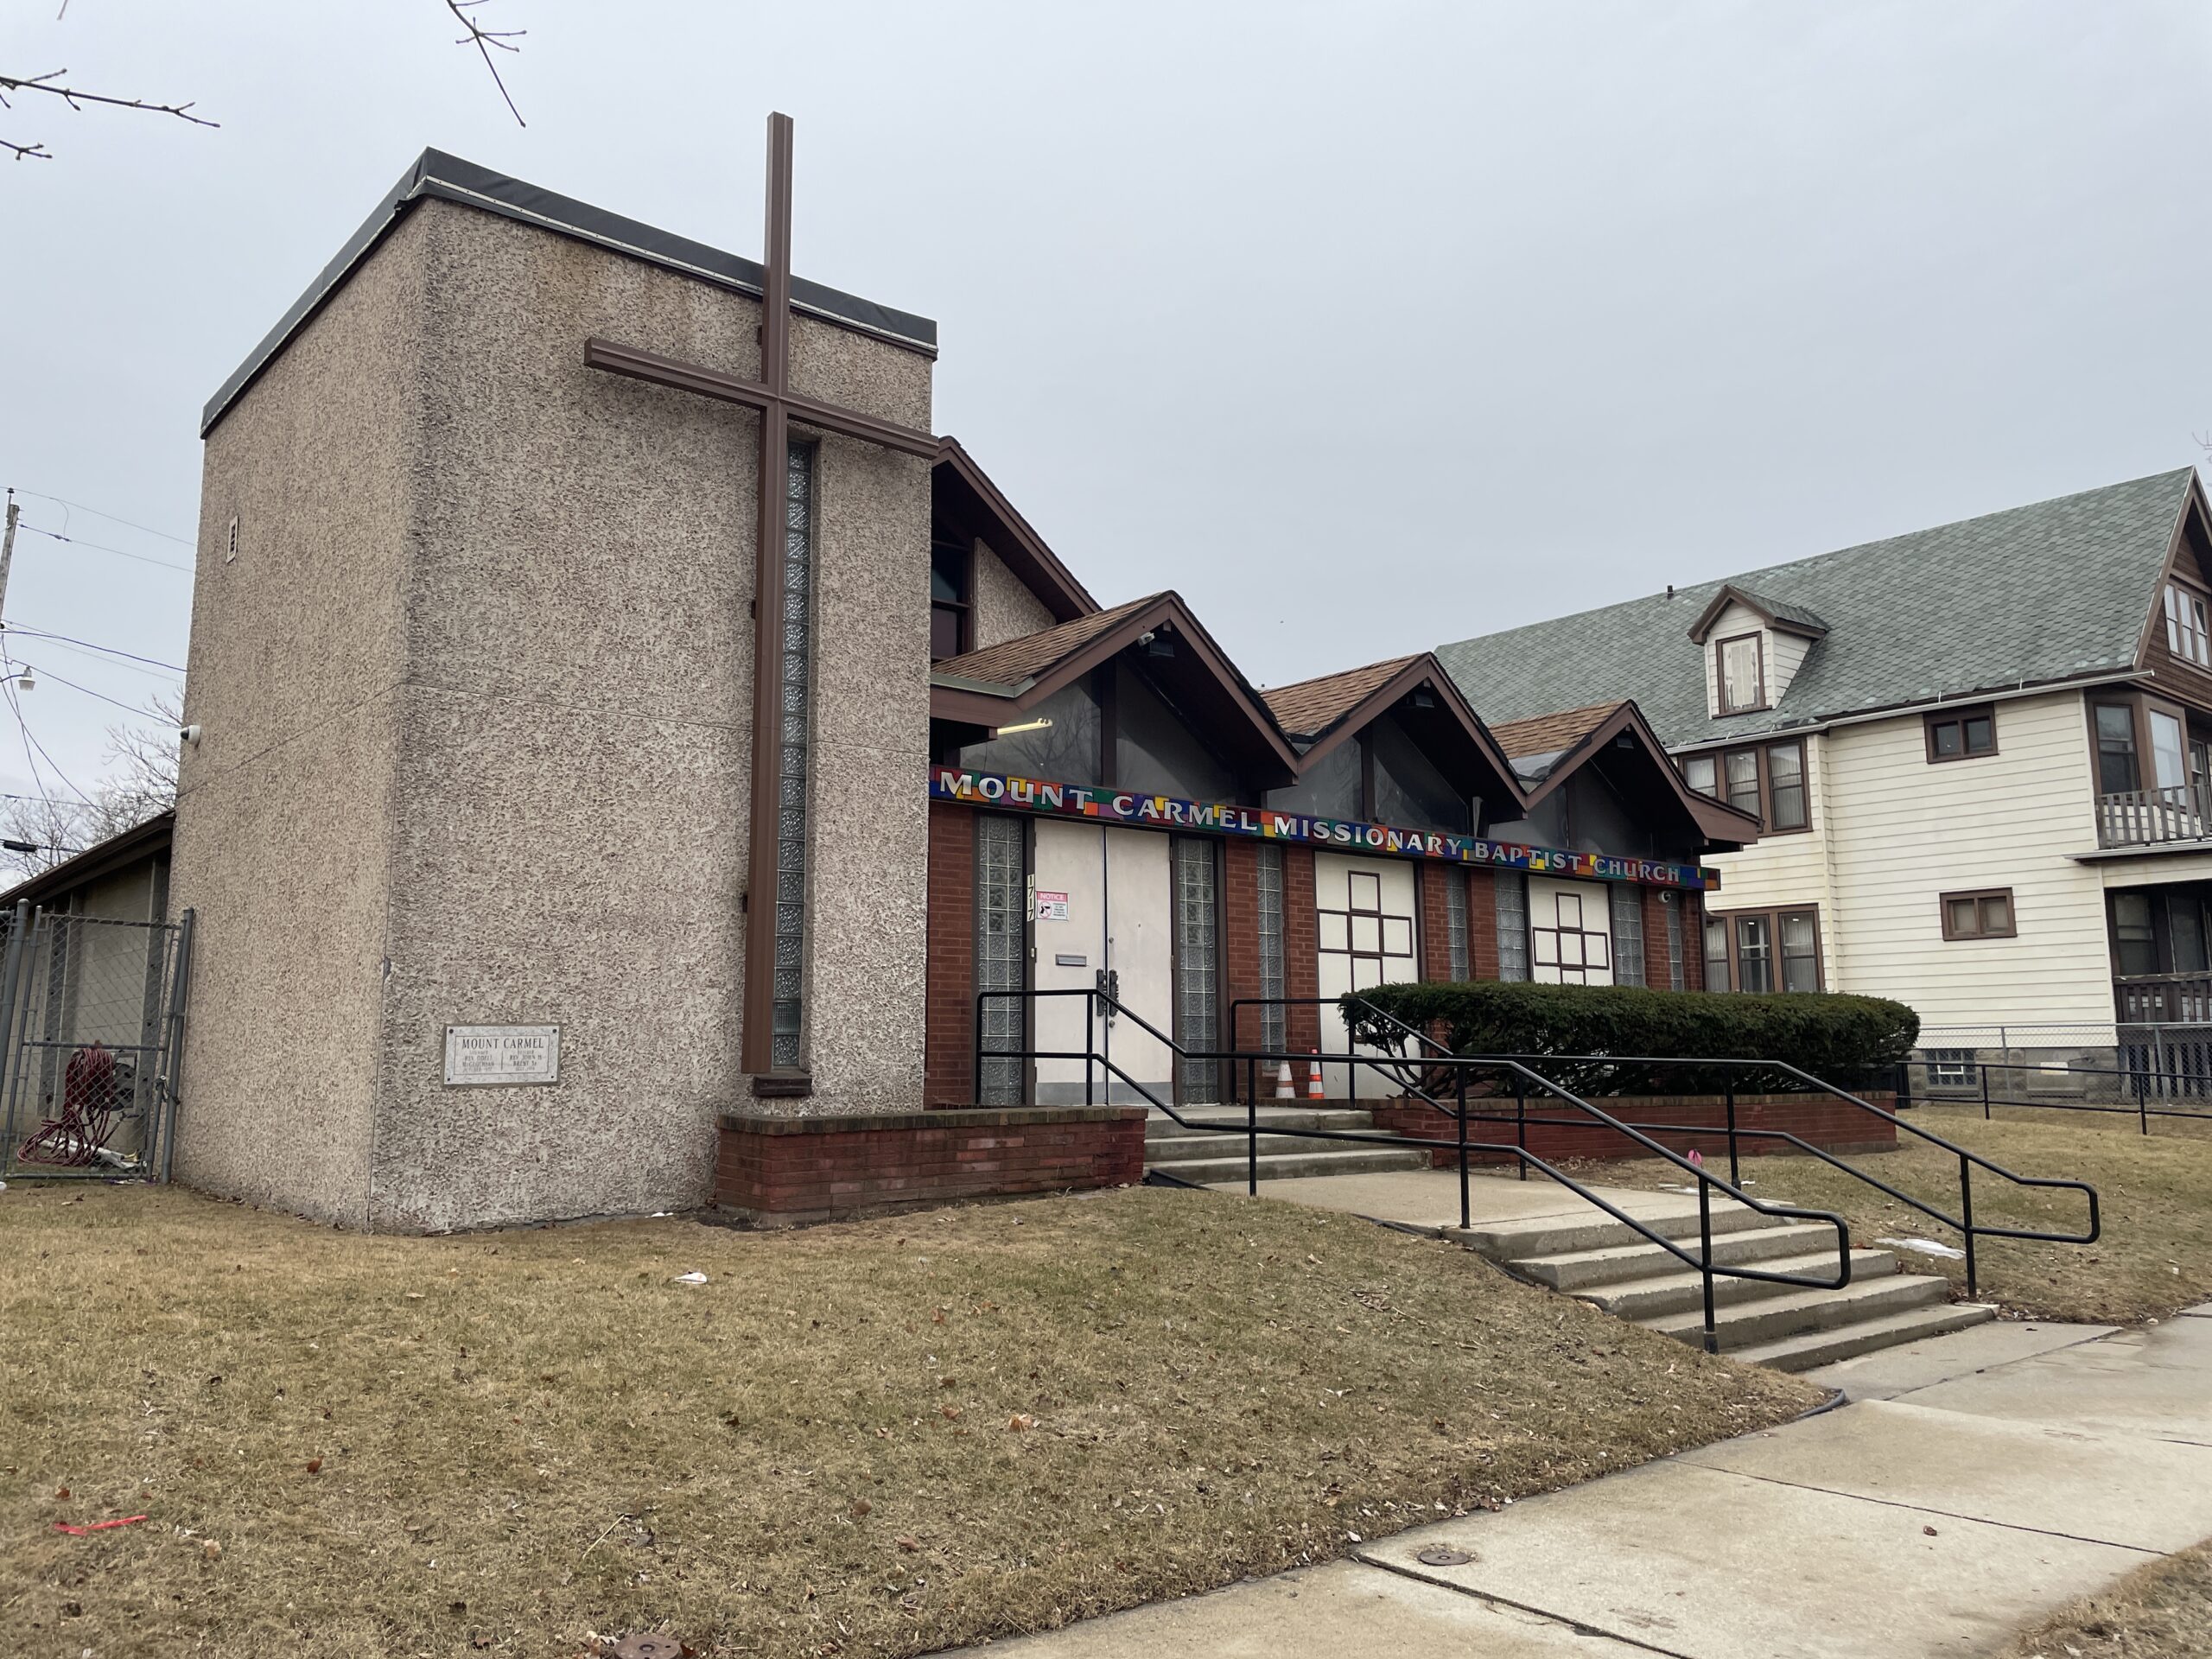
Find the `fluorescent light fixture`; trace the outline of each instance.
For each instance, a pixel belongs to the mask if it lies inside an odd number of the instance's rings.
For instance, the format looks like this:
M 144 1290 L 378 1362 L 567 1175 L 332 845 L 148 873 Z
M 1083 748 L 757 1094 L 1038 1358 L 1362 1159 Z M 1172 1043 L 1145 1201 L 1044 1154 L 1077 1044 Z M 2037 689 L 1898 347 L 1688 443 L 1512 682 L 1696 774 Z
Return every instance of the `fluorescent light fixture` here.
M 1050 717 L 1040 717 L 1026 722 L 1001 727 L 995 729 L 994 737 L 1000 737 L 1051 728 L 1054 722 Z

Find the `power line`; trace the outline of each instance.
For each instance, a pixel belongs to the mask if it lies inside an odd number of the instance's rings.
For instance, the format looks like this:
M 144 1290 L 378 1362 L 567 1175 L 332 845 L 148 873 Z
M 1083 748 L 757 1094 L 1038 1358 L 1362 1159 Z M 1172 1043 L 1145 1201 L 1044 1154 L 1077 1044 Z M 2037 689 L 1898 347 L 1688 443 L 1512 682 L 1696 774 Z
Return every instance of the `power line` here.
M 182 666 L 130 652 L 17 623 L 5 624 L 8 632 L 52 640 L 179 673 L 186 672 Z
M 22 523 L 18 527 L 27 532 L 44 536 L 51 539 L 89 550 L 99 551 L 188 575 L 196 575 L 194 568 L 109 546 L 84 541 L 67 535 Z
M 67 775 L 33 734 L 22 715 L 18 697 L 12 678 L 0 678 L 0 692 L 3 692 L 25 746 L 26 760 L 30 767 L 34 780 L 42 789 L 46 786 L 30 752 L 34 748 L 45 759 L 57 778 L 89 808 L 96 804 Z
M 45 676 L 56 683 L 133 714 L 142 719 L 157 719 L 162 717 L 152 715 L 141 705 L 129 704 L 77 683 L 51 671 L 18 658 L 24 666 Z
M 191 539 L 144 526 L 105 512 L 45 493 L 19 487 L 17 493 L 52 501 L 75 511 L 81 511 L 137 531 L 189 547 L 197 545 Z
M 48 646 L 63 650 L 85 658 L 105 668 L 130 671 L 174 685 L 181 685 L 183 680 L 180 675 L 149 667 L 144 667 L 128 661 L 114 661 L 96 653 L 97 648 L 82 648 L 51 637 L 33 634 L 29 631 L 10 628 L 6 632 L 24 638 L 38 638 L 42 647 Z

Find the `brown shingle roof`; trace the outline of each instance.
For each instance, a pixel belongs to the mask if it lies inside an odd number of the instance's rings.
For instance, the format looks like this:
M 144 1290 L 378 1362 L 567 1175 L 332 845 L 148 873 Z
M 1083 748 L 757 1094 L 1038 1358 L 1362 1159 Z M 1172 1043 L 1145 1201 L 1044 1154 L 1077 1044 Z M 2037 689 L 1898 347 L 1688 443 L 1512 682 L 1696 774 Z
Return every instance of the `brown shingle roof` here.
M 1036 632 L 1009 639 L 932 664 L 932 676 L 949 676 L 1017 690 L 1043 675 L 1138 609 L 1151 604 L 1164 595 L 1152 594 Z
M 1490 728 L 1495 738 L 1510 759 L 1554 753 L 1569 749 L 1623 706 L 1617 701 L 1503 723 Z
M 1312 737 L 1325 731 L 1415 659 L 1415 655 L 1408 655 L 1262 692 L 1266 702 L 1285 730 L 1302 737 Z

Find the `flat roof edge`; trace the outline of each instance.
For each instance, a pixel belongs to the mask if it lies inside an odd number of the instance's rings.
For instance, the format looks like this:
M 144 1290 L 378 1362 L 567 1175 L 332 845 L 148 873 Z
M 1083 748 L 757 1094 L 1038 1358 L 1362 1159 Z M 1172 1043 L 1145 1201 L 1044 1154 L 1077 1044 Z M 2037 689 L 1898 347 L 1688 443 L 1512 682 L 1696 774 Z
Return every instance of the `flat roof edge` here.
M 478 208 L 652 263 L 758 297 L 762 292 L 763 269 L 758 263 L 511 177 L 435 149 L 426 149 L 204 407 L 200 430 L 203 439 L 302 327 L 317 313 L 416 200 L 435 198 Z M 936 322 L 793 276 L 793 308 L 933 358 L 938 349 Z

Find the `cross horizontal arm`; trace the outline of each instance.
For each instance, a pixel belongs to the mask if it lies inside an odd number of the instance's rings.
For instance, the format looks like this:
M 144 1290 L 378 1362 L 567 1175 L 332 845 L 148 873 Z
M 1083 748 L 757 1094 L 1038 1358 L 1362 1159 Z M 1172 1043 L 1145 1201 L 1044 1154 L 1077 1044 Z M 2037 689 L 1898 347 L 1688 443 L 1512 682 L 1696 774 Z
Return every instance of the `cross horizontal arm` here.
M 939 454 L 940 440 L 930 433 L 874 417 L 865 413 L 789 392 L 777 393 L 764 384 L 594 337 L 585 341 L 586 366 L 760 410 L 780 402 L 792 420 L 932 460 Z

